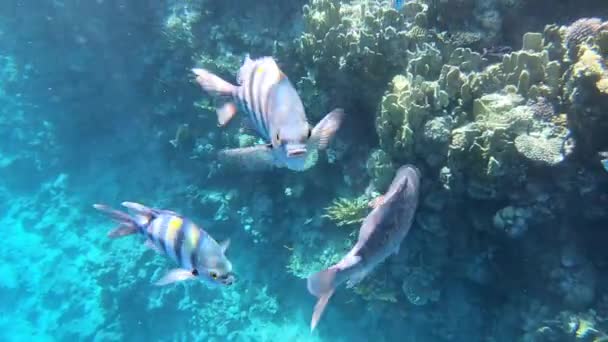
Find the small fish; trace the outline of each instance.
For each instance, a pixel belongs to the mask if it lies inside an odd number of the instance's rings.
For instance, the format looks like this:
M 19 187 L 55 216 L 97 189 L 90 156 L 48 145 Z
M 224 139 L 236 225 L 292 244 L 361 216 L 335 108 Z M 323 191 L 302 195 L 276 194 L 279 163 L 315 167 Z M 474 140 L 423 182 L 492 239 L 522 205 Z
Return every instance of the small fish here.
M 154 250 L 171 258 L 180 267 L 170 271 L 154 284 L 160 286 L 172 283 L 196 278 L 200 278 L 211 284 L 231 285 L 235 280 L 231 262 L 226 258 L 225 253 L 230 244 L 229 239 L 219 244 L 206 232 L 191 221 L 172 211 L 149 208 L 137 203 L 129 202 L 122 202 L 123 206 L 133 211 L 134 215 L 114 209 L 102 204 L 94 204 L 93 207 L 107 215 L 119 223 L 118 227 L 108 233 L 109 238 L 116 238 L 137 233 L 141 234 L 146 238 L 145 245 Z
M 327 115 L 313 128 L 308 123 L 302 102 L 294 87 L 272 58 L 268 57 L 252 60 L 247 56 L 238 73 L 237 80 L 238 86 L 229 83 L 206 70 L 196 68 L 191 70 L 196 76 L 196 80 L 206 92 L 219 96 L 231 96 L 233 101 L 227 102 L 217 110 L 219 126 L 224 126 L 233 118 L 237 111 L 237 105 L 248 115 L 249 126 L 267 143 L 251 147 L 223 150 L 220 155 L 230 160 L 235 160 L 246 167 L 286 167 L 291 170 L 302 171 L 312 166 L 308 159 L 318 150 L 325 149 L 342 122 L 344 114 L 343 109 L 335 109 Z
M 508 46 L 493 46 L 489 48 L 483 48 L 483 53 L 482 51 L 481 57 L 486 59 L 489 61 L 501 61 L 504 55 L 512 53 L 512 48 Z
M 608 151 L 604 151 L 602 152 L 598 152 L 598 156 L 601 158 L 600 161 L 605 171 L 608 172 Z
M 346 282 L 348 288 L 353 287 L 362 280 L 378 265 L 391 255 L 398 253 L 401 243 L 407 234 L 412 224 L 418 203 L 420 179 L 420 171 L 412 165 L 404 165 L 397 172 L 387 192 L 378 200 L 373 202 L 375 207 L 370 214 L 366 217 L 359 230 L 358 240 L 351 250 L 336 264 L 325 270 L 316 273 L 310 276 L 307 281 L 308 291 L 318 299 L 313 312 L 311 323 L 311 331 L 315 329 L 336 287 Z
M 392 7 L 398 11 L 402 9 L 407 1 L 405 0 L 390 0 L 390 3 Z

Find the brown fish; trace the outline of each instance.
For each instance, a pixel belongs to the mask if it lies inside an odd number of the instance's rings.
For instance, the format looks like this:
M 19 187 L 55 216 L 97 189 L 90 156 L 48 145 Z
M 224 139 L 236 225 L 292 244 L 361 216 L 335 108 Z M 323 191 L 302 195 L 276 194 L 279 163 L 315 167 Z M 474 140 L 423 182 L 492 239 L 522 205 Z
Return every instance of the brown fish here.
M 387 192 L 378 200 L 373 203 L 375 207 L 365 219 L 360 229 L 357 243 L 353 247 L 338 263 L 309 277 L 307 283 L 309 292 L 318 298 L 313 314 L 311 324 L 311 331 L 315 329 L 328 302 L 337 287 L 345 282 L 349 288 L 354 286 L 362 280 L 378 265 L 391 255 L 398 253 L 401 243 L 409 231 L 412 224 L 417 207 L 419 195 L 420 173 L 418 169 L 411 165 L 404 165 L 398 170 L 394 179 Z

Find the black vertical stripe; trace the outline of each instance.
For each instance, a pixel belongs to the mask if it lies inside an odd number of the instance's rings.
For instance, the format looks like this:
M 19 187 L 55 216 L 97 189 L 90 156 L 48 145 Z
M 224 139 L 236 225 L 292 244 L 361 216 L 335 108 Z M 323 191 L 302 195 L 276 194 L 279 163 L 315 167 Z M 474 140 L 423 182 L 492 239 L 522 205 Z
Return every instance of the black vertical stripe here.
M 174 243 L 174 251 L 176 256 L 176 260 L 178 264 L 178 265 L 182 266 L 181 250 L 185 237 L 186 233 L 186 229 L 189 229 L 189 222 L 184 222 L 184 224 L 180 230 L 178 234 Z
M 161 249 L 166 252 L 166 247 L 165 236 L 169 221 L 170 221 L 170 216 L 167 215 L 163 215 L 160 224 L 159 223 L 160 229 L 157 238 L 157 240 L 159 244 Z
M 268 82 L 272 82 L 272 80 L 268 80 L 268 75 L 271 74 L 267 71 L 264 71 L 259 79 L 258 84 L 256 87 L 258 89 L 257 94 L 258 101 L 257 101 L 255 110 L 257 114 L 262 125 L 263 136 L 269 137 L 267 118 L 266 112 L 263 112 L 264 108 L 262 108 L 262 101 L 263 99 L 267 100 L 268 92 L 266 85 Z
M 263 69 L 262 71 L 257 73 L 254 84 L 253 83 L 253 88 L 255 92 L 254 107 L 254 111 L 259 117 L 261 122 L 260 110 L 264 88 L 263 88 L 265 80 L 268 74 L 267 70 Z
M 254 94 L 255 87 L 254 87 L 257 76 L 257 71 L 260 66 L 256 64 L 252 69 L 249 79 L 249 98 L 248 100 L 249 104 L 250 116 L 252 119 L 254 124 L 260 132 L 262 127 L 261 122 L 259 122 L 258 118 L 255 111 L 257 99 L 258 94 Z

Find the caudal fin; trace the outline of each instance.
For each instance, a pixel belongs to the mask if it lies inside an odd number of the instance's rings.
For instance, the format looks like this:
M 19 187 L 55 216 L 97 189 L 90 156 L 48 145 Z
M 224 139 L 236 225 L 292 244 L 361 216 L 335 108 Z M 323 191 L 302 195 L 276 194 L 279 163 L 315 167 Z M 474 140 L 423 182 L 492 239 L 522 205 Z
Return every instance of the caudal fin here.
M 310 276 L 307 281 L 307 286 L 310 293 L 318 298 L 318 300 L 314 308 L 310 328 L 312 332 L 315 329 L 329 301 L 335 290 L 336 284 L 336 278 L 338 269 L 332 266 L 331 268 L 318 272 Z
M 98 210 L 111 217 L 115 221 L 119 222 L 119 226 L 114 229 L 107 234 L 111 238 L 116 238 L 137 233 L 138 231 L 138 226 L 135 220 L 129 215 L 127 213 L 116 210 L 106 205 L 100 204 L 94 204 L 93 207 Z
M 204 69 L 195 68 L 191 70 L 196 76 L 196 80 L 199 85 L 207 92 L 211 93 L 215 95 L 224 96 L 228 96 L 233 94 L 236 90 L 236 86 L 229 83 L 218 76 Z

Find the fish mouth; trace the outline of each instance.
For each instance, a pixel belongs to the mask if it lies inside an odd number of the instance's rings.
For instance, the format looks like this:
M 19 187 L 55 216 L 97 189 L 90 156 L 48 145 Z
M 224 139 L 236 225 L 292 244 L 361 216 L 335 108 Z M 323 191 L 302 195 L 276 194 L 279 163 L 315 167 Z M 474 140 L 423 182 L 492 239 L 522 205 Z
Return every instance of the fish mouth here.
M 220 281 L 225 285 L 229 286 L 236 282 L 236 279 L 233 273 L 229 273 L 225 278 Z
M 297 157 L 302 156 L 306 153 L 306 149 L 304 148 L 295 148 L 287 151 L 287 156 L 290 157 Z

